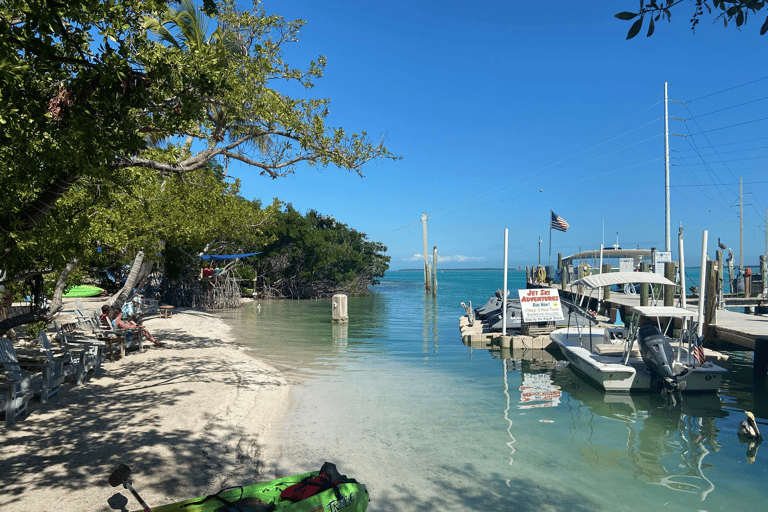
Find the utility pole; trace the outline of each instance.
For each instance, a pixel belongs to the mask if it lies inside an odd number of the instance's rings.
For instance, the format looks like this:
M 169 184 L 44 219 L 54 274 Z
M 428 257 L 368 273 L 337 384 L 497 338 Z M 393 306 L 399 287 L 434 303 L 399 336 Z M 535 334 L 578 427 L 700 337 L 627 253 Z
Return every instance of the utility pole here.
M 670 224 L 670 201 L 669 150 L 669 124 L 668 101 L 668 96 L 667 92 L 668 88 L 668 83 L 664 82 L 664 109 L 665 137 L 664 141 L 665 157 L 665 251 L 671 251 Z
M 426 213 L 423 213 L 421 219 L 423 226 L 423 247 L 424 269 L 424 278 L 426 292 L 431 290 L 430 282 L 430 273 L 428 260 L 427 247 L 427 223 L 428 217 Z
M 744 267 L 743 260 L 744 262 L 743 249 L 743 186 L 742 182 L 743 178 L 739 178 L 740 184 L 740 252 L 739 269 L 743 272 Z

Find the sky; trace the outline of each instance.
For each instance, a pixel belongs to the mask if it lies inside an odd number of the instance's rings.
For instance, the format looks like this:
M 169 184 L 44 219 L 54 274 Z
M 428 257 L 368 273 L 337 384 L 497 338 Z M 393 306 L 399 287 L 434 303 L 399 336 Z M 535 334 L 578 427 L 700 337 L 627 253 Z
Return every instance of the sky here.
M 740 203 L 743 207 L 743 264 L 754 266 L 765 252 L 768 195 L 768 36 L 758 35 L 767 12 L 750 17 L 741 31 L 705 16 L 692 33 L 690 21 L 695 2 L 684 2 L 672 11 L 672 22 L 659 21 L 653 36 L 625 40 L 631 22 L 614 19 L 616 12 L 637 9 L 637 0 L 583 3 L 560 0 L 541 2 L 391 0 L 387 2 L 304 0 L 265 0 L 266 13 L 307 21 L 298 41 L 283 48 L 286 62 L 302 69 L 322 54 L 328 60 L 324 75 L 309 92 L 273 83 L 280 93 L 332 100 L 326 126 L 342 127 L 349 133 L 365 130 L 375 142 L 384 136 L 386 147 L 403 159 L 370 162 L 363 167 L 363 178 L 344 169 L 299 166 L 291 176 L 272 180 L 243 165 L 230 165 L 229 174 L 242 180 L 241 195 L 269 203 L 276 197 L 302 212 L 317 210 L 386 245 L 391 269 L 423 268 L 423 213 L 427 214 L 428 254 L 438 247 L 438 268 L 500 268 L 504 261 L 504 231 L 508 230 L 508 264 L 510 268 L 557 262 L 557 256 L 618 244 L 623 248 L 665 248 L 665 159 L 664 86 L 668 83 L 670 178 L 670 235 L 673 258 L 678 259 L 678 229 L 683 226 L 686 265 L 699 266 L 704 230 L 708 232 L 707 253 L 714 259 L 718 238 L 740 259 Z M 567 232 L 550 231 L 550 210 L 570 224 Z

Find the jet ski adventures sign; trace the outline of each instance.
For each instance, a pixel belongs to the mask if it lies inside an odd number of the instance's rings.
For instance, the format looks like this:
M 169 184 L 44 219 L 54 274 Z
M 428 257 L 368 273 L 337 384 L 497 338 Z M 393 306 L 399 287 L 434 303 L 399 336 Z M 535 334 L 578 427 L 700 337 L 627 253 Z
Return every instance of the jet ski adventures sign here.
M 518 292 L 520 300 L 523 321 L 528 323 L 547 322 L 560 320 L 564 319 L 558 292 L 556 288 L 544 288 L 542 289 L 519 289 Z

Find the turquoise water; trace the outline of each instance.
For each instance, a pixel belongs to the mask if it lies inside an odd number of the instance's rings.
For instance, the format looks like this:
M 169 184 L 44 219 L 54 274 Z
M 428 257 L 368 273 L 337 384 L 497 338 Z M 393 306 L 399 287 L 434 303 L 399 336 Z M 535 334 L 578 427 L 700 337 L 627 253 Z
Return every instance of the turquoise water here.
M 528 360 L 533 354 L 500 354 L 464 346 L 458 328 L 462 300 L 481 307 L 503 283 L 501 270 L 440 271 L 437 298 L 424 293 L 421 271 L 390 272 L 370 297 L 349 298 L 349 325 L 331 324 L 331 301 L 260 301 L 240 310 L 222 313 L 238 338 L 253 355 L 283 369 L 293 385 L 293 403 L 280 424 L 273 426 L 280 449 L 265 454 L 265 471 L 279 475 L 311 470 L 328 460 L 367 485 L 371 494 L 370 511 L 563 510 L 573 511 L 668 510 L 672 511 L 758 509 L 768 488 L 768 453 L 740 443 L 736 434 L 744 410 L 754 411 L 763 432 L 768 432 L 768 405 L 765 388 L 755 389 L 751 383 L 751 354 L 740 354 L 719 395 L 682 397 L 678 402 L 659 396 L 605 395 L 585 383 L 549 353 L 535 355 L 543 360 Z M 509 289 L 524 287 L 524 275 L 517 271 L 509 273 Z

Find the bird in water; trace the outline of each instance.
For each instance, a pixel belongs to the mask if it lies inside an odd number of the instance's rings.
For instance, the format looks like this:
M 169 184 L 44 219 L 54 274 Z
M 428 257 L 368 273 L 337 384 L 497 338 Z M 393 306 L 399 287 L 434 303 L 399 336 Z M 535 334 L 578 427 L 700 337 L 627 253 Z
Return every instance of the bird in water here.
M 759 430 L 753 413 L 749 411 L 745 411 L 747 419 L 739 423 L 738 428 L 738 436 L 747 439 L 756 439 L 763 440 Z
M 747 419 L 738 425 L 738 436 L 740 443 L 747 445 L 747 451 L 746 455 L 748 463 L 752 463 L 755 462 L 758 448 L 762 441 L 762 438 L 756 423 L 753 413 L 746 411 L 745 412 Z

